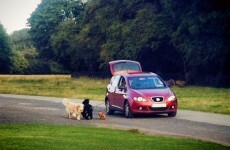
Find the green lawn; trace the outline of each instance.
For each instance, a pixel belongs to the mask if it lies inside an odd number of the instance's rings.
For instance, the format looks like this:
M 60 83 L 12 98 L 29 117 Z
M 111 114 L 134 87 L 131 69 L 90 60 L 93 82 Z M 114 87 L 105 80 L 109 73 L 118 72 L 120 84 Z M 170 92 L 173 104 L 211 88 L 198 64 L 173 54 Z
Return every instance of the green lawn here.
M 10 76 L 4 75 L 0 75 L 0 93 L 11 94 L 34 95 L 44 96 L 61 97 L 75 98 L 82 99 L 89 98 L 92 100 L 104 100 L 106 85 L 108 84 L 109 80 L 109 79 L 90 78 L 84 77 L 77 78 L 73 78 L 72 79 L 70 75 L 30 75 L 26 76 L 20 75 L 8 75 Z
M 173 88 L 173 89 L 176 94 L 178 98 L 179 104 L 179 108 L 182 109 L 187 109 L 201 111 L 219 113 L 226 114 L 230 114 L 230 89 L 224 88 L 201 87 L 194 86 L 188 86 L 190 87 L 180 88 Z
M 38 150 L 53 149 L 58 149 L 62 150 L 65 149 L 72 150 L 70 149 L 85 150 L 124 150 L 161 150 L 159 149 L 168 150 L 195 150 L 199 149 L 206 150 L 226 150 L 230 147 L 223 146 L 218 144 L 185 138 L 181 138 L 161 136 L 150 136 L 139 133 L 135 130 L 125 131 L 100 128 L 95 128 L 79 126 L 59 126 L 27 124 L 24 125 L 20 124 L 16 124 L 4 125 L 0 124 L 0 149 L 4 150 L 7 149 L 15 149 L 33 150 L 40 149 Z

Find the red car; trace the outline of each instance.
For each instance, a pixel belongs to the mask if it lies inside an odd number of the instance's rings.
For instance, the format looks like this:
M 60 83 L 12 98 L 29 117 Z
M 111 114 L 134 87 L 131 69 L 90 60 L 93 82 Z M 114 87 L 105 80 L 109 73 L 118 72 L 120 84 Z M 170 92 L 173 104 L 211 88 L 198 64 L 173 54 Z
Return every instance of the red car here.
M 109 115 L 114 113 L 114 111 L 119 111 L 123 112 L 126 118 L 130 118 L 137 114 L 166 114 L 170 117 L 176 116 L 177 112 L 177 98 L 174 93 L 163 81 L 157 74 L 153 73 L 144 73 L 139 62 L 127 60 L 120 60 L 114 61 L 109 62 L 112 75 L 113 75 L 110 82 L 107 86 L 107 91 L 105 99 L 106 113 Z

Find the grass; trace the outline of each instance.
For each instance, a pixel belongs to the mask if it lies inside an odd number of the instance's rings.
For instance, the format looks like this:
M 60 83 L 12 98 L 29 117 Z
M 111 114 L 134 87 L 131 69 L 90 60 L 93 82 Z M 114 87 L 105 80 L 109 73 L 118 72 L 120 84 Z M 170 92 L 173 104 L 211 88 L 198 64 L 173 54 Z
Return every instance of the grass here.
M 69 75 L 0 75 L 0 93 L 5 94 L 37 95 L 42 96 L 63 97 L 83 99 L 88 98 L 92 100 L 96 100 L 103 101 L 105 96 L 106 91 L 106 87 L 109 82 L 109 79 L 91 78 L 85 77 L 73 78 Z M 189 86 L 184 88 L 173 87 L 172 89 L 177 94 L 180 109 L 185 109 L 201 111 L 219 113 L 226 114 L 230 114 L 230 89 L 206 87 Z
M 184 109 L 188 109 L 192 110 L 210 112 L 226 114 L 230 114 L 230 89 L 224 88 L 201 87 L 193 86 L 188 86 L 190 87 L 180 88 L 173 88 L 173 89 L 177 96 L 179 101 L 179 108 Z
M 59 126 L 27 124 L 14 124 L 4 125 L 0 124 L 0 149 L 15 149 L 13 150 L 22 149 L 26 150 L 35 149 L 65 149 L 72 150 L 70 149 L 91 150 L 89 149 L 98 150 L 106 149 L 115 150 L 120 150 L 124 149 L 127 150 L 131 149 L 133 150 L 152 149 L 150 150 L 157 149 L 171 150 L 175 149 L 178 150 L 182 149 L 191 150 L 195 150 L 199 149 L 206 150 L 225 150 L 229 149 L 229 147 L 209 142 L 206 142 L 198 140 L 194 140 L 186 138 L 182 138 L 159 136 L 150 136 L 142 134 L 138 132 L 117 130 L 98 128 L 95 131 L 95 128 L 79 126 Z
M 45 96 L 62 97 L 75 98 L 82 99 L 89 98 L 93 100 L 103 100 L 104 98 L 106 85 L 108 84 L 109 80 L 110 79 L 89 78 L 85 77 L 73 78 L 69 75 L 14 75 L 0 75 L 0 93 L 6 94 L 10 94 L 33 95 Z

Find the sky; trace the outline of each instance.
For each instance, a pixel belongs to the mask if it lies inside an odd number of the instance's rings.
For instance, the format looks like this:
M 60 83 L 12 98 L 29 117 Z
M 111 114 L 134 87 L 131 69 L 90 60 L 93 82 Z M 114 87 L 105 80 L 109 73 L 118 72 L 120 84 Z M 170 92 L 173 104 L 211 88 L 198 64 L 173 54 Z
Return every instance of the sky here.
M 3 26 L 8 34 L 12 34 L 15 31 L 20 30 L 24 28 L 29 28 L 27 25 L 27 20 L 31 15 L 32 13 L 37 7 L 41 2 L 41 0 L 0 0 L 0 21 Z

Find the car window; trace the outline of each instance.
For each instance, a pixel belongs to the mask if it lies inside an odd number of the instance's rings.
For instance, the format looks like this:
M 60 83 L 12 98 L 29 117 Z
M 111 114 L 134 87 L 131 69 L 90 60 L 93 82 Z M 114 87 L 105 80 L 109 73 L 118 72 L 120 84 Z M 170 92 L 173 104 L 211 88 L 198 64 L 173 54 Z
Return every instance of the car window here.
M 112 78 L 111 81 L 112 86 L 117 86 L 120 78 L 120 75 L 116 75 L 118 76 L 113 76 L 113 80 Z
M 166 87 L 164 83 L 156 76 L 146 76 L 142 77 L 129 77 L 128 80 L 129 84 L 132 89 L 153 89 L 162 88 Z
M 118 85 L 119 86 L 125 87 L 126 86 L 126 82 L 124 77 L 121 77 Z
M 114 71 L 118 72 L 116 71 L 127 70 L 134 70 L 138 71 L 142 70 L 140 69 L 138 64 L 129 62 L 122 62 L 120 63 L 114 64 Z

